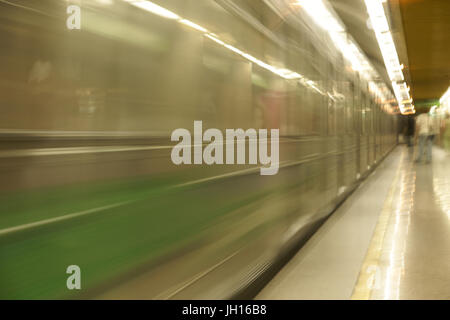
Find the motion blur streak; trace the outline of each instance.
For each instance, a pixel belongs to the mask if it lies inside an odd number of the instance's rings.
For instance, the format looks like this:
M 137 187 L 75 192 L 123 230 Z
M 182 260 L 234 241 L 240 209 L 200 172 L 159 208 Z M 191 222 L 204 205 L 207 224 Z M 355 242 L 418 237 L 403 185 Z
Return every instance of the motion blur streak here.
M 262 274 L 309 234 L 396 144 L 397 120 L 390 102 L 394 97 L 381 82 L 362 70 L 357 71 L 330 38 L 329 32 L 314 24 L 300 7 L 287 0 L 267 1 L 235 0 L 81 1 L 81 30 L 66 29 L 68 2 L 59 0 L 0 0 L 0 110 L 0 285 L 0 298 L 21 299 L 76 298 L 226 298 L 240 296 Z M 228 128 L 279 129 L 279 173 L 273 176 L 260 176 L 258 165 L 173 165 L 170 156 L 173 145 L 169 137 L 176 128 L 191 129 L 195 120 L 202 120 L 205 128 L 216 128 L 224 132 Z M 75 264 L 81 268 L 81 290 L 68 290 L 66 286 L 66 268 Z

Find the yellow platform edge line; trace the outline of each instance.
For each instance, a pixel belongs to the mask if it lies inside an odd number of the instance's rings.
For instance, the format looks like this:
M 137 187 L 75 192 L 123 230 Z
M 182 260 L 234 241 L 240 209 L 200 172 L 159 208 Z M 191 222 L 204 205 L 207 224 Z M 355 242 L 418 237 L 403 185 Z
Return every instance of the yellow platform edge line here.
M 379 268 L 380 258 L 386 231 L 392 211 L 392 205 L 397 188 L 404 157 L 404 150 L 401 155 L 394 179 L 391 185 L 380 215 L 365 258 L 363 263 L 355 286 L 350 300 L 368 300 L 371 298 L 372 290 L 376 276 L 375 274 Z

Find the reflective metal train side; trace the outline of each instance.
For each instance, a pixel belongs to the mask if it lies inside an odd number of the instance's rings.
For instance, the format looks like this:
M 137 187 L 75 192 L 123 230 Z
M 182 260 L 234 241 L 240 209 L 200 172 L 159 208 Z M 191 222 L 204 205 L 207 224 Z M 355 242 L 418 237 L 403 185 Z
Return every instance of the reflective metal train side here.
M 56 0 L 0 0 L 0 36 L 2 43 L 0 54 L 0 170 L 0 298 L 123 298 L 166 299 L 229 298 L 239 293 L 273 265 L 287 250 L 310 233 L 396 144 L 396 117 L 385 110 L 366 82 L 330 44 L 325 35 L 312 26 L 293 28 L 262 2 L 248 1 L 174 0 L 153 1 L 157 6 L 148 11 L 121 0 L 81 0 L 81 30 L 68 30 L 66 23 L 68 2 Z M 276 176 L 262 176 L 254 165 L 177 166 L 172 163 L 170 134 L 177 128 L 192 130 L 194 120 L 202 120 L 204 128 L 280 129 L 280 170 Z M 65 270 L 70 264 L 81 267 L 82 290 L 67 290 Z

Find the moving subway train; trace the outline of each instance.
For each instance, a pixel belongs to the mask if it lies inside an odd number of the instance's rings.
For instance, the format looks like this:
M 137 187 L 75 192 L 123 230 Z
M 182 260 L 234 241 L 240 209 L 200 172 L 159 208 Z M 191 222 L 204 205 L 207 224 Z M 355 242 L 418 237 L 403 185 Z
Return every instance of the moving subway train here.
M 282 0 L 78 0 L 0 0 L 0 177 L 0 298 L 19 299 L 84 298 L 203 299 L 249 297 L 261 281 L 313 231 L 397 143 L 397 123 L 392 95 L 382 83 L 354 65 L 319 26 L 299 7 Z M 192 131 L 195 120 L 202 121 L 204 129 L 279 129 L 279 169 L 276 175 L 260 175 L 260 165 L 248 164 L 222 165 L 175 165 L 171 159 L 172 148 L 171 133 L 179 127 Z M 70 286 L 73 265 L 81 272 L 78 287 Z

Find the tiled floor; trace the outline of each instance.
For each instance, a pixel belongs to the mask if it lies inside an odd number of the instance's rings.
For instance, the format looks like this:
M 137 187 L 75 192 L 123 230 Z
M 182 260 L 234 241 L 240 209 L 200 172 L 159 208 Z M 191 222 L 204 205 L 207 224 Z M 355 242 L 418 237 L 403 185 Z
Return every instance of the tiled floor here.
M 433 164 L 414 164 L 413 159 L 413 150 L 400 145 L 384 161 L 377 169 L 360 187 L 333 215 L 298 253 L 260 293 L 256 299 L 450 299 L 450 156 L 440 149 L 434 148 Z

